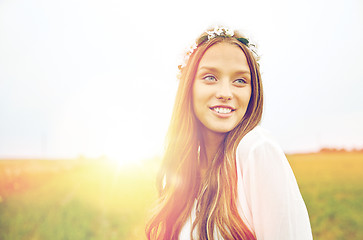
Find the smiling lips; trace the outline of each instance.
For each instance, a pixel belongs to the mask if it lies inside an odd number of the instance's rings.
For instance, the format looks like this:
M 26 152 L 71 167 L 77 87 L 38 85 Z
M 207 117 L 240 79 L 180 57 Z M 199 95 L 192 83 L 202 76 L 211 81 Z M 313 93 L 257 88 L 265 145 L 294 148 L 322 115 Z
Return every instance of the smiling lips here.
M 209 108 L 214 112 L 221 116 L 227 117 L 230 116 L 233 111 L 235 111 L 235 109 L 229 106 L 216 106 Z

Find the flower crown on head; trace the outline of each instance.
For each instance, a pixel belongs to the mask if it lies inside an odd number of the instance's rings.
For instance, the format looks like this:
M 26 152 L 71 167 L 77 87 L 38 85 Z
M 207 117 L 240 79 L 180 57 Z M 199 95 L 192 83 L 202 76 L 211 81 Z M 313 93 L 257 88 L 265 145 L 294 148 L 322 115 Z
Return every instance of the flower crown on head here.
M 180 70 L 185 67 L 190 57 L 197 48 L 202 44 L 210 40 L 218 37 L 227 38 L 235 38 L 244 45 L 255 55 L 257 61 L 258 59 L 259 61 L 259 55 L 258 57 L 256 45 L 251 43 L 248 39 L 249 38 L 239 37 L 235 37 L 234 30 L 230 29 L 226 27 L 222 27 L 216 26 L 213 30 L 204 32 L 207 34 L 202 35 L 189 49 L 185 55 L 184 60 L 182 64 L 178 66 L 179 70 Z

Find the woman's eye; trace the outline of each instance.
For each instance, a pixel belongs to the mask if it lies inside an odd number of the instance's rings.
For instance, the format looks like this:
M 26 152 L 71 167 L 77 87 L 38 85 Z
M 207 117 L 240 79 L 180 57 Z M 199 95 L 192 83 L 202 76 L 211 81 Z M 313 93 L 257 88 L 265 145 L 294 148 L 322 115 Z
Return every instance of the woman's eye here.
M 213 76 L 207 76 L 203 78 L 203 79 L 207 81 L 212 81 L 210 82 L 215 81 L 216 81 L 216 78 Z
M 235 80 L 235 83 L 239 84 L 243 84 L 247 83 L 247 81 L 243 79 L 239 79 Z

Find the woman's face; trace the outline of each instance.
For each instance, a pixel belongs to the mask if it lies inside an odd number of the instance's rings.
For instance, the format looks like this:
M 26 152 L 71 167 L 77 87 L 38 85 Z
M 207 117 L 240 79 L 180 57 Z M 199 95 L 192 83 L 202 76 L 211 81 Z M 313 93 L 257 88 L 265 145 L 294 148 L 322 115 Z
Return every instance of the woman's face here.
M 241 120 L 246 112 L 251 95 L 251 76 L 250 71 L 245 54 L 238 46 L 230 43 L 222 42 L 212 46 L 206 51 L 199 64 L 193 86 L 193 106 L 195 115 L 204 126 L 206 130 L 215 133 L 226 133 L 234 129 Z

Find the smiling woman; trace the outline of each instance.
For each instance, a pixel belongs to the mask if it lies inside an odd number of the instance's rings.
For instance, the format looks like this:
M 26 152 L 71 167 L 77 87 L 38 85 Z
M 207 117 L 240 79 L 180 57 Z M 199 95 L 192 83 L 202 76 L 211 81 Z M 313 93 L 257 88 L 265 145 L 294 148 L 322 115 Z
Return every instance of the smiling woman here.
M 241 35 L 226 28 L 217 28 L 203 33 L 190 53 L 186 63 L 181 69 L 181 75 L 166 145 L 166 149 L 158 179 L 159 199 L 155 210 L 146 227 L 147 239 L 239 239 L 290 240 L 310 240 L 312 236 L 308 214 L 293 173 L 282 150 L 267 131 L 258 126 L 262 116 L 263 98 L 262 84 L 256 54 L 248 40 Z
M 212 46 L 206 52 L 200 62 L 197 71 L 195 80 L 193 86 L 193 106 L 196 116 L 202 124 L 203 129 L 211 133 L 224 133 L 232 130 L 242 118 L 246 112 L 249 101 L 251 95 L 250 74 L 249 68 L 246 57 L 237 45 L 232 45 L 229 43 L 221 43 Z

